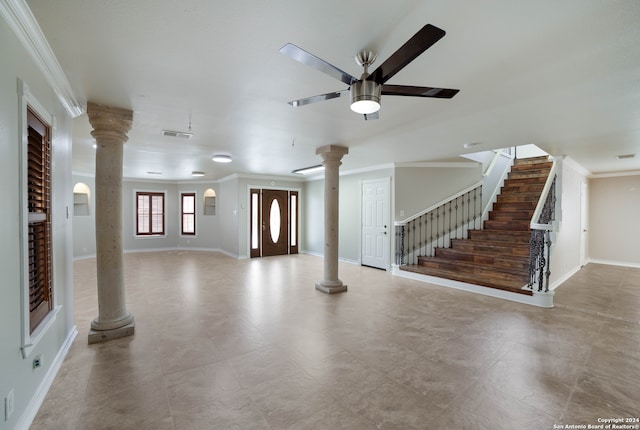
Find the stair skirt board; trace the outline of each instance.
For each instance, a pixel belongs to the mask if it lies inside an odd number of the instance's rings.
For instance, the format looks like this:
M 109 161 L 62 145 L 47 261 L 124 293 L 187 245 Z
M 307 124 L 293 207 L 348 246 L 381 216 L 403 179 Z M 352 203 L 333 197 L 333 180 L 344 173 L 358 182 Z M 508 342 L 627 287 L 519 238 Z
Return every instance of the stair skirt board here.
M 554 308 L 553 299 L 554 291 L 552 290 L 546 293 L 534 291 L 532 296 L 492 288 L 433 276 L 420 274 L 413 272 L 402 270 L 395 264 L 392 269 L 392 274 L 401 277 L 441 286 L 470 292 L 492 297 L 530 305 L 545 308 Z

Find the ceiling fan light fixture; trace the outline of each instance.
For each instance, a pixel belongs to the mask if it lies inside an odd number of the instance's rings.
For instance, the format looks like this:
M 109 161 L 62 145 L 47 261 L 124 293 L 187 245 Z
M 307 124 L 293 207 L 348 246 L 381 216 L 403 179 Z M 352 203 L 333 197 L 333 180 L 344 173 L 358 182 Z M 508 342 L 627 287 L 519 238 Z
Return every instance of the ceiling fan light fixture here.
M 214 162 L 223 163 L 229 163 L 232 161 L 232 157 L 228 155 L 220 154 L 215 154 L 212 158 L 212 159 Z
M 351 110 L 359 114 L 371 114 L 377 112 L 380 108 L 381 88 L 382 86 L 374 81 L 364 80 L 353 82 L 350 90 L 351 100 Z

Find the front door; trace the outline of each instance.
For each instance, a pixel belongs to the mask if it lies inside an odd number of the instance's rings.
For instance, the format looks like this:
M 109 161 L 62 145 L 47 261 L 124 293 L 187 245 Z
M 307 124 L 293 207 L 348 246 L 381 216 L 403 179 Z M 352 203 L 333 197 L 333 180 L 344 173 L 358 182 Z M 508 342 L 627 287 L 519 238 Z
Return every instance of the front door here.
M 289 229 L 288 208 L 288 204 L 289 192 L 285 190 L 275 190 L 263 189 L 261 210 L 262 214 L 261 238 L 262 246 L 262 256 L 284 255 L 288 254 L 288 233 Z
M 389 223 L 390 216 L 389 212 L 390 204 L 389 198 L 390 192 L 390 182 L 388 177 L 382 179 L 363 182 L 362 189 L 363 203 L 362 218 L 362 264 L 386 270 L 389 265 L 390 235 L 391 229 Z

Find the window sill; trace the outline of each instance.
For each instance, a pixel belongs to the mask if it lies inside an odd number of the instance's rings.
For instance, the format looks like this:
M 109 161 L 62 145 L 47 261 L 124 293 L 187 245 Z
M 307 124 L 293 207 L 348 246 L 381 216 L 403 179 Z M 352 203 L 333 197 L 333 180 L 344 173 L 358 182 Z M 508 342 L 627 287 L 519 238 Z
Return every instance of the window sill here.
M 26 336 L 22 346 L 21 347 L 22 355 L 24 359 L 28 358 L 33 351 L 35 349 L 46 333 L 56 320 L 58 313 L 63 306 L 57 306 L 52 309 L 44 319 L 38 326 L 33 334 Z
M 167 238 L 167 235 L 165 234 L 157 234 L 155 235 L 135 235 L 134 238 L 137 239 L 152 239 L 163 238 Z

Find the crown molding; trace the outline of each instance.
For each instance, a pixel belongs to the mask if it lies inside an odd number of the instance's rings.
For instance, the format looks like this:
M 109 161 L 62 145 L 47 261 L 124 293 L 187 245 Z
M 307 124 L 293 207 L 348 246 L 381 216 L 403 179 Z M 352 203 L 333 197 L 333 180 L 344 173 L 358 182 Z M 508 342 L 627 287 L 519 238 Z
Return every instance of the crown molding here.
M 78 101 L 64 72 L 30 9 L 24 0 L 0 0 L 0 13 L 37 65 L 56 94 L 60 102 L 69 115 L 74 118 L 84 113 L 83 103 Z

